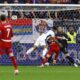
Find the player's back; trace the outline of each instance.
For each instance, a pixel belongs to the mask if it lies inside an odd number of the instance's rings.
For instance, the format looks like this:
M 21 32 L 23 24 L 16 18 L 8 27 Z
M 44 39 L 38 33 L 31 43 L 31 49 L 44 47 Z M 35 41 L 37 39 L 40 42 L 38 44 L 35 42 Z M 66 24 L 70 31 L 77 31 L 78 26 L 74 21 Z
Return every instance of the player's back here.
M 8 46 L 12 46 L 12 42 L 11 39 L 13 35 L 12 28 L 12 26 L 11 25 L 7 23 L 3 23 L 1 26 L 2 38 L 1 37 L 2 44 L 5 48 L 5 45 L 7 47 Z
M 2 26 L 2 40 L 6 41 L 10 41 L 13 35 L 12 30 L 12 26 L 10 24 L 4 23 L 6 24 L 2 24 L 1 28 Z

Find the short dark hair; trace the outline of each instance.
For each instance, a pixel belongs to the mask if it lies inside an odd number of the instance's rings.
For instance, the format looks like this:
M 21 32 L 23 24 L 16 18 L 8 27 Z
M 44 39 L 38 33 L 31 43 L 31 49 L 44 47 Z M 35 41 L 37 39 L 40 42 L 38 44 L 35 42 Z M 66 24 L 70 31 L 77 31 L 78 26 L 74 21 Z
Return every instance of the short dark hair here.
M 57 30 L 57 27 L 55 26 L 52 27 L 53 30 Z
M 6 20 L 6 16 L 2 14 L 0 17 L 1 21 L 5 21 Z

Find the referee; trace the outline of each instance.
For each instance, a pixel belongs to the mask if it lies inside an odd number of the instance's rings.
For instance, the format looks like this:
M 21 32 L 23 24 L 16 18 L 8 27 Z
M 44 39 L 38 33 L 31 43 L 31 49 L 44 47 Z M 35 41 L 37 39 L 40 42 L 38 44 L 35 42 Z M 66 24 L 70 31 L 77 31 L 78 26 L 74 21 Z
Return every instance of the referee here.
M 61 50 L 60 48 L 61 52 L 62 52 L 66 55 L 65 56 L 69 61 L 71 63 L 76 67 L 77 67 L 79 66 L 75 63 L 74 59 L 73 59 L 70 57 L 68 52 L 67 49 L 68 44 L 67 41 L 70 41 L 70 38 L 68 38 L 67 34 L 63 32 L 63 28 L 62 27 L 58 27 L 57 30 L 57 32 L 56 37 L 60 37 L 60 39 L 58 39 L 59 43 L 63 44 L 62 45 Z

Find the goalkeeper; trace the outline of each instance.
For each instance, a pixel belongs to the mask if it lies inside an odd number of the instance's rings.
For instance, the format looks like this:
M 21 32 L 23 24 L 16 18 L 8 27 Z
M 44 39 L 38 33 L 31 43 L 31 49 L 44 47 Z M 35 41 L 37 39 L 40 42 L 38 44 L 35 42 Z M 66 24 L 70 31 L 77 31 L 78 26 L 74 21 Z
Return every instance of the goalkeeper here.
M 67 50 L 68 43 L 66 42 L 71 40 L 70 39 L 69 37 L 68 39 L 67 33 L 66 35 L 63 31 L 63 28 L 62 27 L 58 27 L 57 30 L 57 32 L 56 37 L 60 37 L 58 40 L 60 44 L 61 42 L 62 46 L 60 50 L 62 52 L 66 55 L 65 56 L 69 61 L 71 63 L 76 67 L 78 67 L 78 66 L 75 62 L 73 58 L 71 58 Z

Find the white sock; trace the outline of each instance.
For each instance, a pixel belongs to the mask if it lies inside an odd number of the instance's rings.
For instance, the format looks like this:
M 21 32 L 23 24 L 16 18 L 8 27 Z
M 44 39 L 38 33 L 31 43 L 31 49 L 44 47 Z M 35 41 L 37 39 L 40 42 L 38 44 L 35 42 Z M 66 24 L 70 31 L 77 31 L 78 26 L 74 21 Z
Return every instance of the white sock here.
M 34 48 L 33 47 L 29 49 L 26 53 L 27 55 L 34 51 Z
M 43 48 L 42 57 L 44 59 L 47 52 L 47 48 L 45 48 L 44 50 Z

